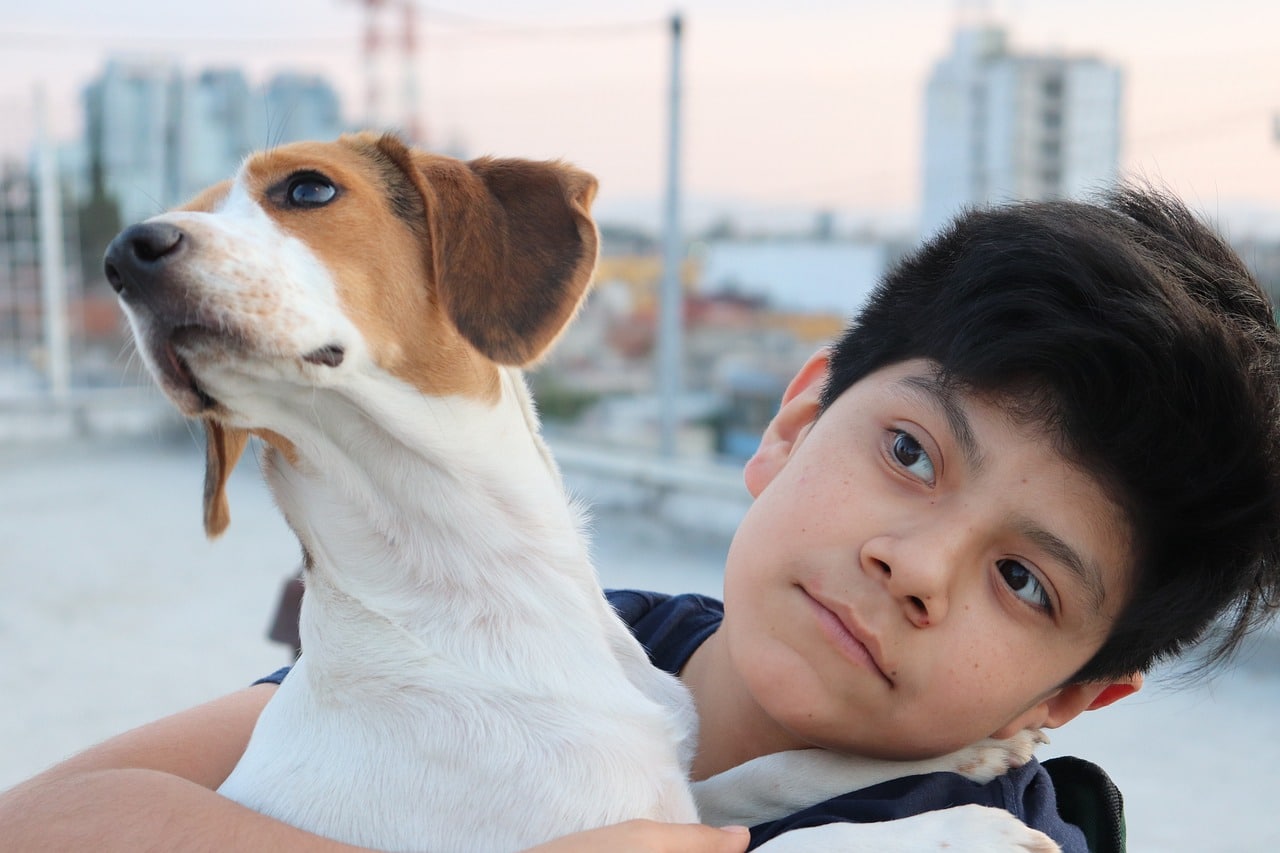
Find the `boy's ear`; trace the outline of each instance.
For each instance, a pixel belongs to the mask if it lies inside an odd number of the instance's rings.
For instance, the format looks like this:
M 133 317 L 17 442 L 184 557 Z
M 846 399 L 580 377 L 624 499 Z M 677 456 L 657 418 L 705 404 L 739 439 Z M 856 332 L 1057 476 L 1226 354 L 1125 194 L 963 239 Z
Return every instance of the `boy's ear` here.
M 1140 690 L 1144 682 L 1144 677 L 1141 673 L 1137 673 L 1124 680 L 1106 684 L 1085 710 L 1096 710 L 1107 706 Z
M 744 479 L 751 496 L 757 497 L 782 468 L 791 454 L 817 416 L 820 395 L 827 376 L 828 352 L 825 347 L 810 357 L 788 385 L 783 395 L 779 411 L 769 423 L 755 452 L 744 468 Z
M 1083 682 L 1067 685 L 1025 712 L 991 736 L 998 739 L 1008 738 L 1023 728 L 1058 728 L 1085 711 L 1096 710 L 1107 706 L 1140 690 L 1144 679 L 1141 672 L 1128 677 L 1112 681 Z

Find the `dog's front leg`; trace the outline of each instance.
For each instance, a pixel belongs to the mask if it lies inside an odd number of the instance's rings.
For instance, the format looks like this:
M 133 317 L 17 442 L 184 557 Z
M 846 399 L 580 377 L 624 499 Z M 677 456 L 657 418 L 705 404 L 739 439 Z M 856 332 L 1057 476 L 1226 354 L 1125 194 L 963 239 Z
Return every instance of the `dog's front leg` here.
M 893 779 L 936 772 L 955 772 L 975 782 L 986 783 L 1010 769 L 1024 764 L 1032 757 L 1036 745 L 1046 740 L 1038 730 L 1023 730 L 1007 740 L 988 739 L 939 758 L 916 761 L 886 761 L 816 749 L 796 750 L 765 755 L 692 785 L 701 821 L 714 825 L 753 825 L 778 819 L 832 798 Z
M 649 659 L 644 649 L 617 615 L 611 610 L 602 616 L 612 651 L 630 682 L 645 696 L 666 710 L 669 716 L 672 737 L 676 740 L 679 759 L 682 767 L 687 773 L 696 751 L 698 719 L 691 694 L 676 677 L 655 667 Z
M 898 820 L 873 823 L 835 823 L 793 830 L 768 841 L 757 849 L 763 853 L 925 853 L 942 849 L 955 853 L 1061 853 L 1059 846 L 1046 835 L 1027 826 L 1007 811 L 978 805 L 966 805 L 922 814 Z

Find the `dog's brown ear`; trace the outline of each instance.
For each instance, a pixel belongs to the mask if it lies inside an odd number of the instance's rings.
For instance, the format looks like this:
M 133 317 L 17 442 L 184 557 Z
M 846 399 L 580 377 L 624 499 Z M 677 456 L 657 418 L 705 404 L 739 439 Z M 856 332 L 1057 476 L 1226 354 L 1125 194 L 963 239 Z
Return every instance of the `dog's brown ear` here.
M 203 499 L 203 519 L 206 535 L 211 539 L 221 535 L 229 525 L 230 519 L 229 506 L 226 495 L 227 480 L 246 447 L 249 436 L 248 431 L 224 425 L 211 419 L 205 419 L 204 424 L 206 436 L 206 466 Z
M 433 266 L 441 305 L 463 336 L 484 355 L 498 363 L 527 366 L 548 349 L 576 312 L 593 277 L 598 251 L 598 233 L 589 211 L 598 186 L 594 176 L 563 163 L 485 158 L 466 163 L 425 154 L 416 158 L 423 177 Z

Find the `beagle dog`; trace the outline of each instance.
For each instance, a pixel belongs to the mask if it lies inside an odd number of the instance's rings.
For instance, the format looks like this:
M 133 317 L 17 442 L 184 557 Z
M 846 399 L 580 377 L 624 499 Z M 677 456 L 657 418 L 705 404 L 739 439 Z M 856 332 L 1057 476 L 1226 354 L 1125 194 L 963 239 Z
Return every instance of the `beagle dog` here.
M 299 626 L 304 652 L 260 716 L 244 756 L 219 791 L 259 811 L 339 841 L 385 850 L 514 851 L 579 830 L 639 817 L 683 823 L 700 819 L 685 772 L 693 747 L 697 717 L 679 681 L 655 669 L 601 594 L 576 509 L 545 446 L 520 369 L 541 358 L 577 311 L 593 274 L 599 237 L 589 211 L 597 188 L 594 177 L 562 163 L 485 158 L 464 163 L 368 133 L 271 149 L 248 158 L 233 179 L 206 191 L 184 207 L 124 230 L 107 249 L 106 267 L 149 371 L 179 411 L 203 423 L 208 438 L 203 525 L 212 538 L 230 523 L 225 483 L 252 433 L 265 443 L 263 469 L 276 501 L 302 545 L 307 576 Z M 703 821 L 762 819 L 902 772 L 796 753 L 758 760 L 707 782 Z M 980 827 L 979 838 L 1040 838 L 1004 812 L 970 807 L 896 837 L 922 847 Z M 846 824 L 803 843 L 810 829 L 784 835 L 768 849 L 836 850 L 883 849 L 889 835 Z M 1030 755 L 1031 743 L 985 746 L 942 765 L 974 763 L 975 778 L 990 777 Z M 804 778 L 779 787 L 781 773 Z

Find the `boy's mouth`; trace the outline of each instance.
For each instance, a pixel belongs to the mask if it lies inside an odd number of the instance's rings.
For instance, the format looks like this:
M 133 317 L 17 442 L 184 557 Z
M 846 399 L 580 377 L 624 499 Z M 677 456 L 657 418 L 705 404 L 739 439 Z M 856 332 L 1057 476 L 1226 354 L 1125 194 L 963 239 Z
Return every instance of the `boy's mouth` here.
M 801 587 L 802 591 L 814 612 L 821 630 L 845 657 L 877 673 L 892 687 L 894 682 L 887 673 L 895 670 L 881 666 L 882 654 L 878 640 L 872 633 L 859 623 L 853 613 L 846 608 L 835 605 L 829 606 L 816 598 Z

